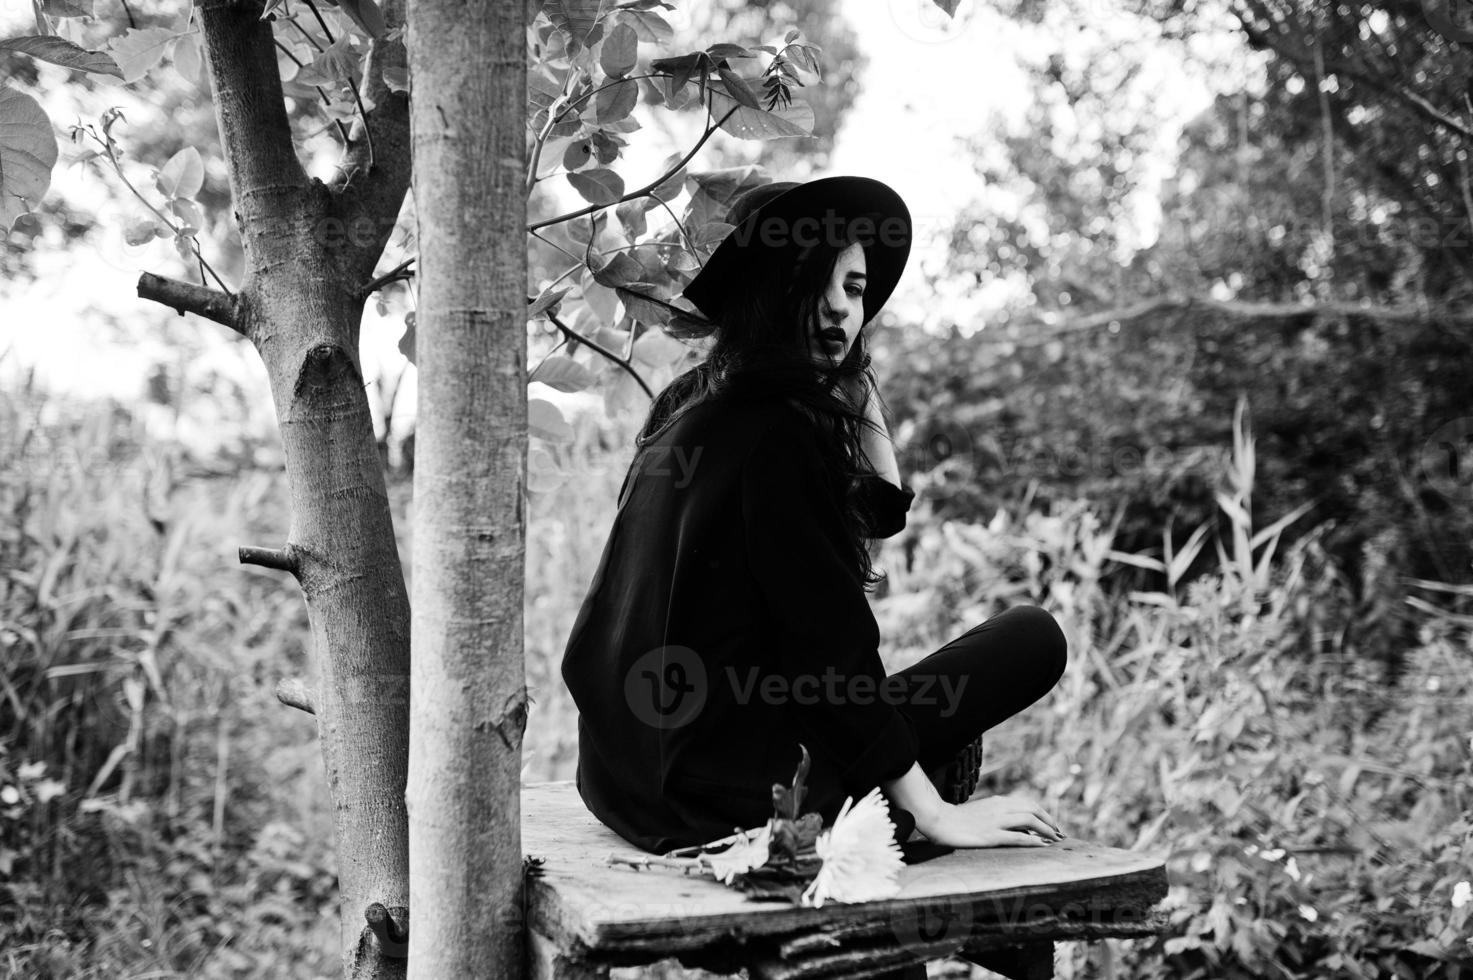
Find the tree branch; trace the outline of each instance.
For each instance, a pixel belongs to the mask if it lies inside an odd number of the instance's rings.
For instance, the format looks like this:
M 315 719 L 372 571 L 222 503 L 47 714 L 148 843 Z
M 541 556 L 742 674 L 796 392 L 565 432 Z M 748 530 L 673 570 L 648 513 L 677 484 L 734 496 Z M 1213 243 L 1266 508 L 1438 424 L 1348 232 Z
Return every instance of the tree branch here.
M 141 274 L 137 286 L 137 296 L 174 309 L 181 315 L 190 312 L 228 327 L 245 337 L 246 331 L 238 318 L 236 301 L 234 297 L 214 289 L 145 272 Z
M 276 684 L 275 695 L 278 701 L 285 705 L 296 708 L 309 714 L 315 714 L 315 694 L 311 687 L 299 678 L 283 678 Z
M 674 167 L 658 178 L 642 187 L 606 204 L 592 204 L 579 210 L 550 218 L 528 225 L 528 231 L 534 231 L 544 227 L 581 217 L 646 195 L 684 168 L 710 137 L 740 106 L 736 105 L 719 122 L 709 126 L 693 147 Z
M 400 907 L 390 909 L 376 902 L 369 905 L 364 912 L 369 929 L 377 939 L 385 957 L 397 959 L 408 958 L 408 909 Z
M 1023 339 L 1004 338 L 982 339 L 983 343 L 1007 343 L 1023 347 L 1036 346 L 1061 336 L 1105 327 L 1113 323 L 1121 324 L 1162 312 L 1199 310 L 1242 319 L 1288 319 L 1297 317 L 1344 316 L 1360 316 L 1383 322 L 1417 323 L 1434 322 L 1473 328 L 1473 315 L 1403 308 L 1368 306 L 1345 302 L 1330 302 L 1314 304 L 1277 303 L 1244 301 L 1225 301 L 1189 296 L 1168 296 L 1145 300 L 1127 307 L 1079 316 L 1065 320 L 1044 318 L 1009 326 L 1024 331 L 1044 328 Z
M 239 561 L 243 564 L 254 565 L 297 574 L 299 570 L 298 562 L 289 550 L 242 546 L 238 550 Z
M 361 101 L 371 105 L 354 123 L 340 168 L 329 185 L 337 211 L 351 231 L 345 255 L 350 282 L 370 279 L 398 218 L 411 182 L 411 149 L 409 141 L 409 95 L 389 88 L 383 77 L 385 70 L 407 68 L 407 55 L 403 41 L 371 40 L 364 70 Z M 404 26 L 405 0 L 388 0 L 382 6 L 387 29 Z
M 388 272 L 370 281 L 358 290 L 358 299 L 365 299 L 384 286 L 396 281 L 407 280 L 413 277 L 414 273 L 409 270 L 409 266 L 413 264 L 415 259 L 411 258 L 405 260 Z
M 615 354 L 594 341 L 584 336 L 561 322 L 555 314 L 549 312 L 544 314 L 567 338 L 574 339 L 587 346 L 607 359 L 620 366 L 632 376 L 652 401 L 655 396 L 654 392 L 641 376 L 634 370 L 630 361 Z
M 272 25 L 260 19 L 261 3 L 238 3 L 233 0 L 201 0 L 199 6 L 202 30 L 215 87 L 215 105 L 221 133 L 221 150 L 234 161 L 232 189 L 237 202 L 257 189 L 281 184 L 283 175 L 288 175 L 293 183 L 306 183 L 306 176 L 297 157 L 285 109 Z

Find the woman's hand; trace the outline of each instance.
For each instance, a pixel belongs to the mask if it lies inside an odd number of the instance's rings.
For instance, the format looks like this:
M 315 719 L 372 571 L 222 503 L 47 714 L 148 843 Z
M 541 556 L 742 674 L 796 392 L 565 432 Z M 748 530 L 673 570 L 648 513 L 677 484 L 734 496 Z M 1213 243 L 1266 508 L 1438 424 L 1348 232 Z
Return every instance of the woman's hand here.
M 929 827 L 919 829 L 932 842 L 954 847 L 1041 846 L 1064 839 L 1053 820 L 1036 801 L 1018 795 L 1001 795 L 969 800 L 960 804 L 945 804 L 937 812 Z

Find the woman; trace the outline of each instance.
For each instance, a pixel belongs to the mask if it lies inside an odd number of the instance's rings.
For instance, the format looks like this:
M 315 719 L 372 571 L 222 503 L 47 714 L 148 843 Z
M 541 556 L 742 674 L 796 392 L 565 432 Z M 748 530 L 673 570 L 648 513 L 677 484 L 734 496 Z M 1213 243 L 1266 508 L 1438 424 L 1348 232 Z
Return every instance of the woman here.
M 862 331 L 894 289 L 910 251 L 910 213 L 890 187 L 863 177 L 834 177 L 761 186 L 738 199 L 728 218 L 735 227 L 684 293 L 714 325 L 714 343 L 704 363 L 677 378 L 657 397 L 640 434 L 605 550 L 570 635 L 561 671 L 579 709 L 578 791 L 593 813 L 628 842 L 655 853 L 714 840 L 765 823 L 772 814 L 772 785 L 790 783 L 804 743 L 812 758 L 805 806 L 831 823 L 844 801 L 880 786 L 890 802 L 897 840 L 912 858 L 926 846 L 910 843 L 913 831 L 932 842 L 931 853 L 957 847 L 1048 844 L 1063 836 L 1047 813 L 1029 799 L 1003 795 L 953 804 L 943 800 L 926 773 L 944 766 L 983 732 L 1045 695 L 1063 672 L 1066 642 L 1051 615 L 1036 607 L 1016 607 L 977 625 L 912 667 L 887 678 L 878 652 L 879 632 L 865 594 L 876 582 L 867 541 L 902 530 L 914 492 L 903 488 L 878 400 Z

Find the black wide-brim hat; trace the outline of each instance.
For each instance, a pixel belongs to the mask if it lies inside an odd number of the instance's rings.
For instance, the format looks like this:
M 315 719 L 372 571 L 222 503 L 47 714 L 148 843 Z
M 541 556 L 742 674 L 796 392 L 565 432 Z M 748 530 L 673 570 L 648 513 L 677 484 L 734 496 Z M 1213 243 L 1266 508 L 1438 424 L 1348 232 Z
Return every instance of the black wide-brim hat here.
M 865 324 L 875 316 L 894 291 L 908 259 L 912 236 L 912 218 L 902 198 L 886 184 L 868 177 L 834 176 L 804 182 L 775 182 L 752 189 L 736 198 L 726 218 L 734 227 L 682 292 L 710 321 L 720 322 L 725 298 L 733 289 L 742 288 L 753 260 L 760 250 L 781 249 L 795 256 L 804 246 L 828 239 L 841 247 L 853 239 L 861 242 L 866 258 L 866 283 L 862 300 Z

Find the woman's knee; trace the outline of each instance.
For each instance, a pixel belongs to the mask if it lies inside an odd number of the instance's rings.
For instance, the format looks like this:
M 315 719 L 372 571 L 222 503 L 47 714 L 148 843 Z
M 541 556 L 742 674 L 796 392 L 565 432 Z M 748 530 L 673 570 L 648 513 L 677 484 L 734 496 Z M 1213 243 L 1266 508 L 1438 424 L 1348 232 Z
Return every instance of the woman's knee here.
M 1020 645 L 1026 645 L 1036 660 L 1050 688 L 1063 676 L 1067 662 L 1067 639 L 1057 619 L 1048 611 L 1037 605 L 1020 605 L 1011 607 L 1004 614 L 1010 618 L 1010 624 L 1020 632 Z

